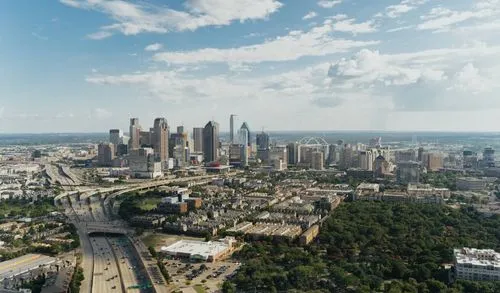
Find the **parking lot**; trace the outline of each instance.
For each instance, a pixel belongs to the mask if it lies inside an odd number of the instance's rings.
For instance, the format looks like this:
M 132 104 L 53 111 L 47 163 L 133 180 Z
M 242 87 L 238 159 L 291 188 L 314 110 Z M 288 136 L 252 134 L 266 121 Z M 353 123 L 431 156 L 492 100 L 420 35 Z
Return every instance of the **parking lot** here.
M 241 265 L 235 262 L 224 261 L 212 263 L 192 263 L 182 260 L 165 260 L 164 263 L 172 279 L 175 286 L 179 289 L 189 288 L 195 285 L 201 284 L 204 288 L 206 292 L 215 292 L 228 276 L 234 273 L 236 269 Z

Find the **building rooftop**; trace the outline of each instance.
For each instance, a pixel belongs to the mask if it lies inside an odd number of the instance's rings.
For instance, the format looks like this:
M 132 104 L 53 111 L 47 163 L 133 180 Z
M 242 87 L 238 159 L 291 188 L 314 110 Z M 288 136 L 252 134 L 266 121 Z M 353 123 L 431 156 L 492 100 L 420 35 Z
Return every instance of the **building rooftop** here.
M 454 249 L 454 254 L 457 264 L 471 264 L 477 266 L 492 266 L 496 268 L 500 268 L 500 253 L 496 252 L 491 249 L 483 249 L 469 248 L 465 247 L 460 249 Z
M 0 281 L 14 277 L 38 268 L 39 267 L 44 265 L 48 265 L 53 263 L 57 260 L 55 258 L 43 255 L 37 254 L 28 254 L 23 256 L 6 261 L 0 263 Z
M 206 259 L 207 259 L 225 251 L 230 248 L 229 244 L 225 242 L 215 241 L 211 241 L 207 242 L 190 240 L 181 240 L 167 247 L 161 247 L 161 252 L 174 253 L 179 253 L 193 255 L 199 255 Z

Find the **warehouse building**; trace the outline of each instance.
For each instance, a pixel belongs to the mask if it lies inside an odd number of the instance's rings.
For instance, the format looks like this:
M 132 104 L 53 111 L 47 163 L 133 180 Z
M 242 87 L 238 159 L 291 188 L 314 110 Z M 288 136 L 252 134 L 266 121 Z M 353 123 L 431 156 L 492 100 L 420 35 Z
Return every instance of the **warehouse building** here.
M 167 247 L 161 247 L 161 252 L 171 256 L 188 259 L 196 261 L 200 261 L 213 262 L 221 259 L 229 255 L 232 251 L 236 240 L 232 237 L 227 237 L 219 241 L 209 241 L 207 242 L 191 240 L 181 240 Z

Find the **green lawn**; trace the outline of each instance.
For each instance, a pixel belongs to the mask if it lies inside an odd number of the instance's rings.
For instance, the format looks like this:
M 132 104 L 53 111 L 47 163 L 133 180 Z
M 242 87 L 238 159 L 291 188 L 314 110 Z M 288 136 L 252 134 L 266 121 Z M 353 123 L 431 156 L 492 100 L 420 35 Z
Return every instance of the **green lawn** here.
M 142 200 L 141 201 L 138 205 L 138 206 L 141 210 L 148 211 L 155 209 L 160 201 L 161 203 L 161 198 L 146 198 Z
M 193 287 L 196 292 L 199 293 L 204 293 L 206 292 L 203 286 L 204 285 L 198 284 Z

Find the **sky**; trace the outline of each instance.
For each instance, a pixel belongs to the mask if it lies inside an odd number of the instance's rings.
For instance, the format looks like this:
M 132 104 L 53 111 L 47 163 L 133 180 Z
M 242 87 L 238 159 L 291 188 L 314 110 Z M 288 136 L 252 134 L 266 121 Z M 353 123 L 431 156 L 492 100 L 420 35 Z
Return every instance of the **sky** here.
M 0 2 L 0 133 L 72 132 L 105 132 L 112 128 L 128 129 L 129 118 L 138 117 L 143 128 L 151 127 L 155 117 L 166 117 L 172 129 L 181 124 L 187 128 L 203 126 L 210 120 L 218 121 L 222 131 L 228 131 L 230 114 L 237 114 L 237 125 L 246 120 L 252 129 L 284 130 L 485 131 L 499 131 L 500 125 L 500 0 L 155 0 L 127 1 L 119 0 L 17 0 Z

